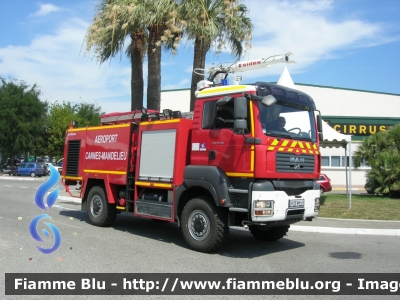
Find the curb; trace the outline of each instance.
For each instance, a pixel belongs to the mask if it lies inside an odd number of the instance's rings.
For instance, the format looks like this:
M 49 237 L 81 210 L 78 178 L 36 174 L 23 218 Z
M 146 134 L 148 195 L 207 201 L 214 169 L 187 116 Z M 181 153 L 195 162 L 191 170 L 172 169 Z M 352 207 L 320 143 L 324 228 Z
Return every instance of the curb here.
M 376 222 L 389 222 L 400 223 L 400 221 L 394 220 L 378 220 L 360 219 L 351 219 L 335 218 L 317 217 L 317 219 L 330 220 L 347 221 L 355 221 L 355 222 L 359 221 Z
M 339 188 L 339 187 L 337 188 L 332 188 L 332 191 L 345 191 L 348 189 L 344 188 Z M 352 188 L 350 189 L 356 191 L 361 190 L 366 190 L 363 188 Z
M 1 176 L 0 175 L 0 179 L 11 180 L 29 181 L 41 180 L 44 179 L 40 177 L 28 178 L 30 177 L 26 178 L 22 178 L 18 176 L 6 176 L 8 175 L 4 176 L 5 175 Z
M 394 229 L 374 229 L 352 228 L 347 228 L 325 227 L 318 227 L 295 225 L 291 225 L 290 230 L 293 231 L 303 232 L 326 233 L 342 234 L 365 235 L 373 235 L 396 236 L 400 236 L 400 230 Z

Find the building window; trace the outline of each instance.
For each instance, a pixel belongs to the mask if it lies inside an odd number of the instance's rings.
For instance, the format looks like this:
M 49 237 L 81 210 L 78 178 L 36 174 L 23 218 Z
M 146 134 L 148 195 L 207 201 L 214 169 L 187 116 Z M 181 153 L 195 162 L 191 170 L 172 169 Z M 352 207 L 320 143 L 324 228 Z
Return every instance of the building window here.
M 329 156 L 322 156 L 321 159 L 321 165 L 323 166 L 327 166 L 331 165 L 329 163 Z
M 331 156 L 331 167 L 340 167 L 340 156 Z

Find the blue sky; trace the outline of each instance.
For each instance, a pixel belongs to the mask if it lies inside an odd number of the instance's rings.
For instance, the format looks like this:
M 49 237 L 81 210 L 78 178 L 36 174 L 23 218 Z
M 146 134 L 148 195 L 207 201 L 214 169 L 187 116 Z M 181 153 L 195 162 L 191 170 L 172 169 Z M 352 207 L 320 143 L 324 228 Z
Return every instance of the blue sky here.
M 286 65 L 295 83 L 319 85 L 400 94 L 400 0 L 312 0 L 282 1 L 266 0 L 247 0 L 242 2 L 250 8 L 250 16 L 254 25 L 252 47 L 241 60 L 262 58 L 291 51 L 297 64 Z M 86 53 L 84 41 L 85 32 L 95 12 L 95 5 L 100 1 L 67 0 L 41 1 L 27 0 L 0 0 L 0 77 L 22 80 L 31 85 L 36 83 L 42 91 L 41 99 L 50 102 L 61 101 L 97 103 L 105 112 L 130 111 L 130 63 L 123 54 L 99 66 L 92 53 Z M 176 56 L 162 52 L 162 90 L 189 88 L 192 69 L 193 47 L 190 41 L 182 43 Z M 244 83 L 259 81 L 277 81 L 285 65 L 279 64 L 266 69 L 242 73 Z M 236 62 L 227 50 L 218 56 L 209 51 L 206 64 Z M 147 61 L 144 69 L 147 82 Z

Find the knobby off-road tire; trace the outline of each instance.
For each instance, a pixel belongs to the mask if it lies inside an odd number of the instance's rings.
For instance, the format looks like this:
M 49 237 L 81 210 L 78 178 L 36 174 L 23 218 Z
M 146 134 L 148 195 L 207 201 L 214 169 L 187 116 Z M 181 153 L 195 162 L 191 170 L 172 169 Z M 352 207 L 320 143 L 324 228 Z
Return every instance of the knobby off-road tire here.
M 209 252 L 214 251 L 220 247 L 229 233 L 228 221 L 228 216 L 227 211 L 217 207 L 215 205 L 209 197 L 201 196 L 189 201 L 185 206 L 182 213 L 181 231 L 185 240 L 191 249 L 201 252 Z
M 291 225 L 275 227 L 271 227 L 255 225 L 250 225 L 249 229 L 252 235 L 256 238 L 260 240 L 267 241 L 276 241 L 280 239 L 285 236 L 288 231 Z
M 115 220 L 117 211 L 116 210 L 116 206 L 108 203 L 107 198 L 105 192 L 103 188 L 98 186 L 93 186 L 89 192 L 87 200 L 87 210 L 88 216 L 90 220 L 93 225 L 102 227 L 111 226 Z

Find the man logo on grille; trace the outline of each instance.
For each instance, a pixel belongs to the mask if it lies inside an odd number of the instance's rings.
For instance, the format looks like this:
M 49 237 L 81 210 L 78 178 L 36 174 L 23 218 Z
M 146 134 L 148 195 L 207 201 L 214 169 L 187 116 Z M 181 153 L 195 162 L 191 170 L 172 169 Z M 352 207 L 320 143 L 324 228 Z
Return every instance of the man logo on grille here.
M 290 157 L 290 162 L 293 163 L 304 163 L 305 161 L 304 157 L 292 157 L 294 156 Z

